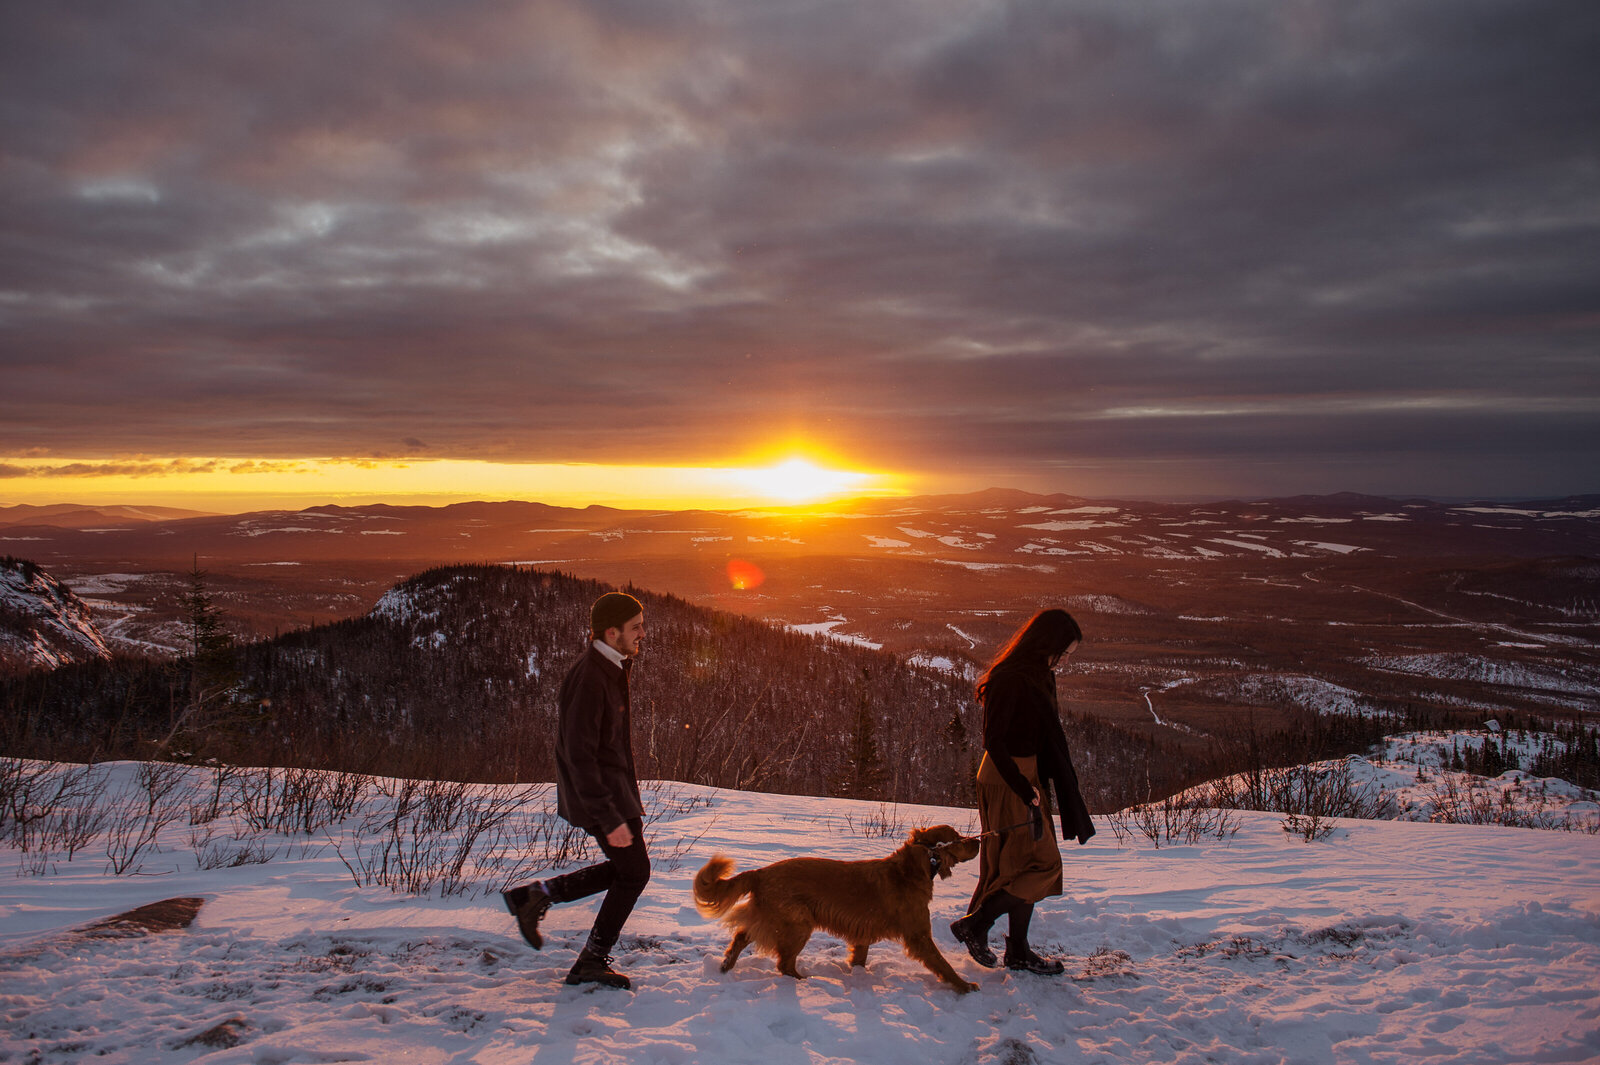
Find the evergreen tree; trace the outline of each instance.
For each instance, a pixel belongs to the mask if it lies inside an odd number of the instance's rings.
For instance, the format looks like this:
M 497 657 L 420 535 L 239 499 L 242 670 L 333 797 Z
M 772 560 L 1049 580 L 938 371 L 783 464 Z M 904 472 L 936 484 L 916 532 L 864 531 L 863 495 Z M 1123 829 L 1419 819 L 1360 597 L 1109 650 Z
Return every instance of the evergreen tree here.
M 844 770 L 843 793 L 845 797 L 860 799 L 882 799 L 885 779 L 885 769 L 876 736 L 871 695 L 871 670 L 864 664 L 860 669 L 861 676 L 856 709 Z
M 163 754 L 192 754 L 201 734 L 232 724 L 230 713 L 241 681 L 234 655 L 234 641 L 223 625 L 223 612 L 216 605 L 206 582 L 207 573 L 199 568 L 197 556 L 188 575 L 188 589 L 181 599 L 190 652 L 186 662 L 187 699 L 175 707 L 170 729 L 157 746 Z

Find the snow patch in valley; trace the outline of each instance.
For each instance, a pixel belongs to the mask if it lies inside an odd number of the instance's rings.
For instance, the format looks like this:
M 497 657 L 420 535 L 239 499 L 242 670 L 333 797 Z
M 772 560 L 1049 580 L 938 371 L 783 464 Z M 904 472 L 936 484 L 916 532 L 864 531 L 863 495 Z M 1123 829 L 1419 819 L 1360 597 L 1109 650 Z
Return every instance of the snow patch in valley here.
M 1060 531 L 1085 530 L 1103 528 L 1124 528 L 1124 523 L 1088 520 L 1077 521 L 1057 521 L 1019 525 L 1019 528 L 1032 530 L 1052 532 Z
M 1268 545 L 1254 541 L 1211 538 L 1209 542 L 1216 544 L 1261 552 L 1268 557 L 1277 558 L 1286 557 L 1285 553 Z
M 838 627 L 848 623 L 848 619 L 842 616 L 836 616 L 824 622 L 784 626 L 790 630 L 806 635 L 821 636 L 841 642 L 876 650 L 881 649 L 883 645 L 861 636 L 833 631 Z
M 1374 655 L 1364 659 L 1362 663 L 1379 670 L 1432 678 L 1516 687 L 1526 689 L 1591 695 L 1600 690 L 1600 671 L 1576 666 L 1543 668 L 1519 662 L 1500 660 L 1462 653 Z
M 1341 554 L 1349 554 L 1369 550 L 1363 547 L 1331 543 L 1308 541 L 1294 541 L 1295 546 Z

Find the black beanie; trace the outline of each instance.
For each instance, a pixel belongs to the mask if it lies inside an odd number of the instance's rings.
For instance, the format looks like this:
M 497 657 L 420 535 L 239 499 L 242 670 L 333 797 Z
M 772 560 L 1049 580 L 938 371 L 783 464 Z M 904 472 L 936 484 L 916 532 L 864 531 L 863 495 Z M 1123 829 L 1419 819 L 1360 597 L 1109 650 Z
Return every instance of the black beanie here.
M 608 592 L 595 601 L 591 610 L 591 632 L 597 638 L 602 637 L 609 628 L 621 628 L 625 623 L 643 612 L 643 606 L 636 598 L 625 593 L 615 592 Z

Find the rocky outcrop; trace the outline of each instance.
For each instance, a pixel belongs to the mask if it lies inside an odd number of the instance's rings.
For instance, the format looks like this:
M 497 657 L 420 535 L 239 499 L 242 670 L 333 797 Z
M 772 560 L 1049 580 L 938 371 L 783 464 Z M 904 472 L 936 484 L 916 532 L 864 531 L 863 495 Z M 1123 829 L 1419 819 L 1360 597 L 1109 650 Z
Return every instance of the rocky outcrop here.
M 34 563 L 7 557 L 0 560 L 0 668 L 45 668 L 110 657 L 109 649 L 92 621 L 89 608 L 75 594 Z

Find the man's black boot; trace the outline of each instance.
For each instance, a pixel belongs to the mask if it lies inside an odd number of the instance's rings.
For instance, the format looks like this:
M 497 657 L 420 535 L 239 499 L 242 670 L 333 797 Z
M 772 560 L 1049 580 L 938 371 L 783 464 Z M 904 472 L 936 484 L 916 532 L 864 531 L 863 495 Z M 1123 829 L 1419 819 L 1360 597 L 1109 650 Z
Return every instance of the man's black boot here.
M 1019 948 L 1014 948 L 1009 935 L 1006 939 L 1005 963 L 1008 970 L 1029 972 L 1041 975 L 1059 975 L 1064 973 L 1065 965 L 1057 959 L 1041 957 L 1032 951 L 1024 941 Z
M 525 940 L 536 950 L 542 949 L 543 941 L 539 926 L 542 918 L 554 902 L 539 882 L 502 892 L 502 896 L 509 911 L 516 918 L 519 930 Z
M 613 944 L 604 942 L 591 933 L 585 945 L 565 979 L 566 984 L 575 985 L 591 983 L 628 990 L 632 985 L 627 977 L 611 968 L 609 952 Z

